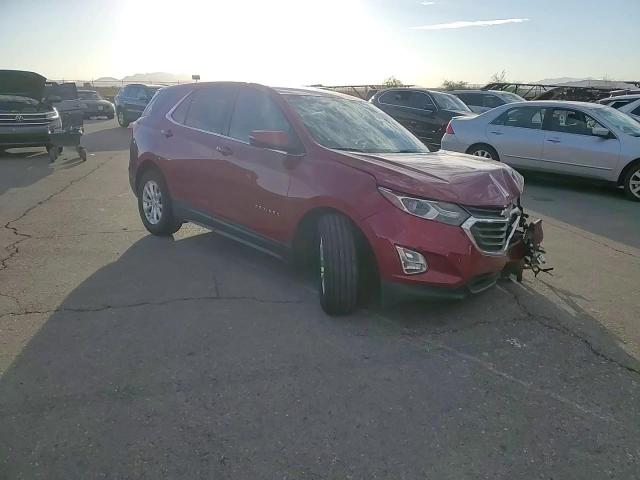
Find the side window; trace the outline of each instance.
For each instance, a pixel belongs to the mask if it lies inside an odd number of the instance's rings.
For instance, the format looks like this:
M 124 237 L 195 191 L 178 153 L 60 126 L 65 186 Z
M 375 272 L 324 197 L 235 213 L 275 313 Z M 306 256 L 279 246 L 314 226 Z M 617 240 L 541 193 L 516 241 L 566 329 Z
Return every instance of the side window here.
M 209 132 L 221 134 L 225 132 L 226 124 L 235 92 L 235 88 L 223 85 L 218 85 L 205 88 L 199 89 L 192 94 L 191 104 L 186 117 L 185 124 L 188 126 Z
M 430 97 L 426 94 L 421 92 L 412 92 L 409 99 L 409 107 L 418 109 L 422 109 L 435 110 L 436 108 L 433 102 Z
M 283 131 L 291 135 L 292 130 L 290 125 L 279 108 L 270 97 L 267 93 L 251 88 L 246 88 L 241 90 L 236 101 L 235 108 L 232 115 L 229 132 L 229 136 L 244 142 L 249 142 L 250 133 L 255 130 L 260 130 Z
M 545 130 L 581 135 L 592 135 L 592 129 L 597 126 L 601 126 L 597 121 L 588 115 L 580 111 L 569 109 L 554 109 L 545 119 Z
M 468 105 L 477 106 L 484 106 L 483 95 L 481 94 L 473 93 L 469 93 L 468 96 Z
M 616 101 L 609 104 L 609 106 L 614 107 L 612 108 L 618 109 L 632 102 L 629 100 L 619 100 L 621 101 Z
M 483 95 L 483 106 L 486 107 L 491 108 L 495 108 L 504 104 L 504 103 L 501 99 L 494 95 L 486 94 L 487 95 Z
M 454 95 L 456 96 L 466 104 L 469 105 L 473 105 L 470 95 L 466 93 L 458 93 Z
M 178 123 L 184 124 L 186 119 L 187 113 L 189 109 L 193 95 L 189 95 L 188 97 L 181 101 L 181 103 L 174 110 L 171 115 L 171 118 Z
M 395 90 L 384 93 L 380 98 L 378 102 L 390 105 L 406 107 L 409 106 L 412 92 L 408 90 Z
M 636 107 L 633 111 L 632 109 L 631 114 L 638 116 L 640 116 L 640 106 Z
M 516 107 L 505 112 L 491 123 L 495 125 L 502 125 L 510 127 L 514 127 L 534 129 L 541 129 L 544 115 L 543 109 L 536 107 Z

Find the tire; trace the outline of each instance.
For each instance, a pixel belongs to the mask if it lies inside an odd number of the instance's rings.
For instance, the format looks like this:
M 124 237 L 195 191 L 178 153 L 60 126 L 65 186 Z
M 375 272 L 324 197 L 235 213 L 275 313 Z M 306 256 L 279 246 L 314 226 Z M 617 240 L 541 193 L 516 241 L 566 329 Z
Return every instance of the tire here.
M 122 109 L 119 109 L 117 113 L 118 122 L 122 128 L 127 128 L 130 122 L 127 118 L 126 111 Z
M 162 175 L 157 169 L 149 169 L 144 172 L 138 186 L 137 196 L 139 213 L 142 221 L 146 229 L 152 234 L 158 236 L 170 236 L 179 230 L 182 222 L 174 217 L 171 198 Z
M 329 315 L 345 315 L 354 311 L 357 305 L 359 280 L 359 270 L 355 236 L 350 221 L 344 216 L 337 214 L 327 214 L 320 218 L 318 226 L 318 240 L 316 244 L 318 253 L 318 276 L 320 303 L 324 311 Z
M 501 161 L 497 152 L 494 148 L 490 146 L 485 144 L 477 145 L 471 147 L 467 152 L 468 154 L 486 159 L 492 159 L 490 160 Z
M 627 197 L 628 198 L 633 201 L 640 202 L 640 162 L 632 167 L 630 169 L 626 174 L 624 180 L 624 190 Z

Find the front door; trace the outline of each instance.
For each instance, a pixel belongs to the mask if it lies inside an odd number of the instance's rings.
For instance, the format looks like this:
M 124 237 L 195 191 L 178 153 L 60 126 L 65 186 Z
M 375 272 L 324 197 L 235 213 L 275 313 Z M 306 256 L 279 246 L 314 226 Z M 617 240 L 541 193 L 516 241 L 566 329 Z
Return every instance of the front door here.
M 267 148 L 256 147 L 250 143 L 250 133 L 257 130 L 282 131 L 288 133 L 292 146 L 299 145 L 294 131 L 268 90 L 257 87 L 245 87 L 240 89 L 230 121 L 228 136 L 233 139 L 228 159 L 230 166 L 236 173 L 238 180 L 234 185 L 240 196 L 238 207 L 242 214 L 242 223 L 254 232 L 277 241 L 285 241 L 287 233 L 284 227 L 289 223 L 285 220 L 289 214 L 287 198 L 290 180 L 291 169 L 295 168 L 296 162 L 292 162 L 292 155 L 286 152 Z
M 556 172 L 588 177 L 607 179 L 611 177 L 611 172 L 616 168 L 620 155 L 620 141 L 612 135 L 607 139 L 593 134 L 593 128 L 604 127 L 591 116 L 579 110 L 564 108 L 555 108 L 547 114 L 544 124 L 545 138 L 542 159 L 548 169 Z

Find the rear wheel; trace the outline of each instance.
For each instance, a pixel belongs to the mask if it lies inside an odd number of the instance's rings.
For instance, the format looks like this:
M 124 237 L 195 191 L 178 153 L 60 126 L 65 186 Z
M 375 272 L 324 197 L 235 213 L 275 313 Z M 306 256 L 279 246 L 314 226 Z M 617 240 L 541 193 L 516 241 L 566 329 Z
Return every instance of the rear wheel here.
M 477 145 L 470 148 L 467 152 L 468 154 L 491 160 L 500 161 L 499 155 L 494 148 L 488 145 Z
M 130 122 L 127 118 L 125 110 L 120 109 L 119 111 L 118 109 L 117 116 L 118 122 L 121 126 L 125 128 L 128 127 L 128 126 Z
M 146 229 L 151 233 L 158 236 L 168 236 L 178 231 L 182 223 L 174 217 L 171 198 L 165 183 L 164 179 L 158 170 L 152 169 L 144 172 L 142 178 L 139 183 L 137 195 L 139 212 L 141 219 Z
M 626 175 L 624 181 L 624 189 L 625 193 L 630 200 L 636 201 L 640 201 L 640 163 L 632 167 Z
M 323 309 L 328 315 L 347 315 L 356 309 L 358 297 L 359 273 L 355 236 L 351 224 L 347 218 L 338 214 L 327 214 L 320 218 L 318 226 L 318 265 L 317 269 L 318 273 L 320 302 Z

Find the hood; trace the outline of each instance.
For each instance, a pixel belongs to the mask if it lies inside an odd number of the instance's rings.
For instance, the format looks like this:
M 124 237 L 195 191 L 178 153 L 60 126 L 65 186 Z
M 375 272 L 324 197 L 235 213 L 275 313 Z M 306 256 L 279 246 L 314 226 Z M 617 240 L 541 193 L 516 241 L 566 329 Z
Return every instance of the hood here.
M 12 70 L 0 70 L 0 94 L 28 97 L 38 101 L 42 101 L 46 78 L 36 73 L 32 72 Z
M 379 185 L 398 192 L 430 199 L 439 200 L 469 206 L 505 206 L 511 203 L 522 194 L 524 186 L 524 178 L 510 167 L 502 163 L 488 160 L 481 160 L 469 155 L 445 151 L 415 154 L 349 154 L 362 161 L 351 166 L 372 174 L 376 179 Z

